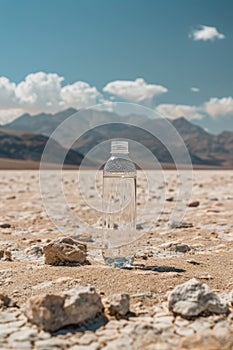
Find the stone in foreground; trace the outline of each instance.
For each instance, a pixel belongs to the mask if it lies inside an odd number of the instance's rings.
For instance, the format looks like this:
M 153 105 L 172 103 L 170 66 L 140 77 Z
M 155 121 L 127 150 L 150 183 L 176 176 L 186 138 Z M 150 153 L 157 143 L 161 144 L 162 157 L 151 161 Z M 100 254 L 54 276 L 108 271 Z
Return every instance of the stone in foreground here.
M 43 248 L 43 252 L 45 255 L 45 264 L 50 264 L 50 265 L 62 263 L 78 263 L 82 264 L 86 262 L 87 251 L 87 247 L 86 244 L 81 243 L 69 237 L 64 237 L 52 241 Z
M 122 293 L 124 294 L 116 294 L 112 295 L 109 307 L 109 311 L 110 315 L 114 316 L 119 317 L 125 316 L 129 311 L 129 305 L 130 299 L 128 294 Z
M 199 201 L 192 201 L 194 202 L 190 202 L 188 205 L 188 207 L 197 207 L 201 204 L 200 203 Z
M 179 349 L 182 350 L 232 350 L 233 348 L 233 333 L 226 329 L 222 328 L 221 327 L 220 332 L 219 332 L 215 330 L 210 330 L 190 336 L 186 337 L 181 340 Z
M 169 310 L 175 314 L 180 315 L 184 317 L 188 317 L 197 316 L 203 313 L 226 314 L 228 311 L 226 304 L 222 303 L 218 295 L 212 291 L 208 285 L 201 282 L 194 278 L 184 283 L 177 286 L 169 293 L 168 300 L 168 304 Z
M 103 307 L 100 296 L 95 291 L 94 287 L 89 286 L 85 287 L 80 286 L 57 295 L 53 294 L 47 294 L 38 296 L 34 296 L 30 298 L 25 307 L 25 313 L 29 321 L 37 325 L 38 327 L 47 331 L 55 331 L 68 325 L 80 325 L 102 313 Z

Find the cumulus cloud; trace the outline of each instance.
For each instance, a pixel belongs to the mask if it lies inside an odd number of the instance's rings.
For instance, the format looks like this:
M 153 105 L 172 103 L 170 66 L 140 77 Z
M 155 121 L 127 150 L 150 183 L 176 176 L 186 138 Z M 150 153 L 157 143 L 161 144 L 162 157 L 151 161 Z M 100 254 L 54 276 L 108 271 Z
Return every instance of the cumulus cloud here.
M 88 107 L 92 105 L 96 104 L 97 100 L 101 98 L 102 95 L 100 94 L 96 88 L 97 87 L 92 87 L 87 83 L 80 81 L 70 85 L 67 85 L 61 89 L 61 95 L 63 102 L 64 103 L 66 107 L 73 107 L 78 109 Z
M 212 117 L 222 116 L 233 115 L 233 97 L 232 97 L 228 96 L 230 97 L 216 98 L 212 98 L 204 104 L 204 108 L 206 113 L 210 115 Z
M 192 30 L 190 34 L 189 35 L 190 38 L 196 41 L 200 41 L 201 40 L 206 41 L 210 40 L 212 41 L 216 39 L 224 39 L 225 37 L 225 35 L 221 33 L 219 33 L 216 27 L 208 26 L 204 25 L 200 25 L 197 29 Z
M 1 109 L 13 108 L 11 107 L 17 105 L 17 98 L 15 93 L 16 85 L 15 83 L 11 83 L 8 78 L 4 77 L 0 77 L 0 103 Z
M 161 104 L 156 107 L 156 111 L 161 114 L 167 118 L 174 119 L 178 118 L 182 116 L 189 120 L 196 119 L 202 119 L 204 115 L 200 112 L 200 108 L 196 106 L 185 105 L 177 104 Z
M 37 72 L 37 73 L 30 74 L 26 77 L 24 81 L 20 82 L 16 87 L 15 91 L 19 102 L 19 106 L 24 109 L 31 113 L 46 112 L 55 112 L 60 109 L 64 106 L 64 102 L 61 96 L 61 82 L 65 79 L 54 73 Z
M 191 87 L 191 91 L 195 92 L 199 92 L 201 90 L 199 88 L 195 87 Z
M 138 102 L 150 99 L 159 94 L 166 93 L 168 90 L 164 87 L 160 85 L 151 84 L 147 84 L 144 79 L 140 78 L 139 78 L 134 81 L 119 80 L 108 83 L 103 89 L 103 91 L 115 95 L 124 99 Z
M 22 109 L 16 109 L 12 108 L 10 109 L 0 109 L 0 125 L 3 125 L 12 121 L 18 117 L 22 115 Z
M 41 112 L 54 113 L 67 108 L 73 107 L 78 109 L 88 107 L 97 103 L 102 96 L 95 87 L 91 87 L 88 83 L 80 81 L 76 82 L 73 84 L 62 86 L 64 78 L 55 73 L 38 72 L 27 75 L 24 80 L 17 84 L 4 77 L 0 77 L 0 122 L 4 123 L 11 120 L 24 113 L 36 114 Z
M 114 81 L 106 85 L 103 91 L 112 94 L 107 97 L 99 92 L 95 86 L 91 86 L 85 82 L 79 81 L 63 86 L 64 78 L 55 73 L 49 73 L 40 72 L 29 74 L 24 80 L 17 84 L 4 77 L 0 77 L 0 124 L 4 124 L 11 121 L 24 113 L 29 113 L 33 115 L 42 112 L 51 113 L 55 113 L 70 107 L 78 109 L 89 107 L 100 104 L 104 104 L 106 111 L 114 111 L 114 96 L 118 96 L 127 100 L 138 102 L 150 101 L 155 95 L 167 92 L 166 88 L 160 85 L 148 84 L 142 79 L 137 79 L 134 81 Z M 225 97 L 221 98 L 213 97 L 206 102 L 199 106 L 176 104 L 161 104 L 156 107 L 156 111 L 171 119 L 177 118 L 183 116 L 190 120 L 195 119 L 200 119 L 207 115 L 212 118 L 233 115 L 233 97 Z M 195 92 L 200 91 L 196 86 L 190 89 Z
M 233 116 L 233 97 L 229 96 L 229 97 L 218 98 L 214 97 L 209 99 L 208 101 L 203 104 L 198 106 L 174 104 L 162 104 L 158 105 L 155 109 L 158 113 L 160 113 L 164 116 L 171 119 L 175 119 L 182 116 L 189 120 L 196 119 L 201 119 L 206 115 L 213 118 L 220 118 L 226 116 Z

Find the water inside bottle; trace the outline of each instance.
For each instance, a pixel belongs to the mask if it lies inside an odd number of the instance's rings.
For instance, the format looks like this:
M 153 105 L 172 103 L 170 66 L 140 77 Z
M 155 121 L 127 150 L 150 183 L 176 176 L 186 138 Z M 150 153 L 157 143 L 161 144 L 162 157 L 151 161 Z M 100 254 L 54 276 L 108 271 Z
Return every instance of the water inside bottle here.
M 104 240 L 104 244 L 103 255 L 105 262 L 109 265 L 117 267 L 121 267 L 129 265 L 133 262 L 133 257 L 129 255 L 128 249 L 124 245 L 134 240 L 135 231 L 136 195 L 136 177 L 130 173 L 119 174 L 119 173 L 109 175 L 103 177 L 103 211 L 104 213 L 103 218 Z

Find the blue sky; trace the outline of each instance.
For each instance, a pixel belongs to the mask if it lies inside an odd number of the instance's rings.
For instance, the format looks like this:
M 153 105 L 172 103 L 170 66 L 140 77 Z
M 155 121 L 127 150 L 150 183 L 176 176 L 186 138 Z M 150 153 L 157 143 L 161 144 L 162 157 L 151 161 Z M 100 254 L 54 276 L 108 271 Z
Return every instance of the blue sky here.
M 228 0 L 80 0 L 0 0 L 0 45 L 1 49 L 0 64 L 0 122 L 4 123 L 25 112 L 34 114 L 44 111 L 53 113 L 72 105 L 78 109 L 103 101 L 128 101 L 147 105 L 171 118 L 177 117 L 181 114 L 207 128 L 211 131 L 219 131 L 233 128 L 233 1 Z

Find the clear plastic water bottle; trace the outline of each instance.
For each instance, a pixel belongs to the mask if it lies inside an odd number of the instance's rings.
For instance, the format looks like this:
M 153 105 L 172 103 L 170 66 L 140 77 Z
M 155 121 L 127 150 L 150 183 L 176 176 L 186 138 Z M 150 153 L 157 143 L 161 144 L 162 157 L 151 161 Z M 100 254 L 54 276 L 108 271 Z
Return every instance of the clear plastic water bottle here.
M 103 172 L 103 226 L 104 246 L 102 252 L 102 254 L 106 264 L 116 267 L 122 267 L 132 264 L 134 256 L 127 246 L 129 242 L 134 240 L 136 225 L 136 168 L 133 162 L 129 157 L 128 153 L 128 142 L 124 141 L 111 141 L 111 156 L 105 165 Z

